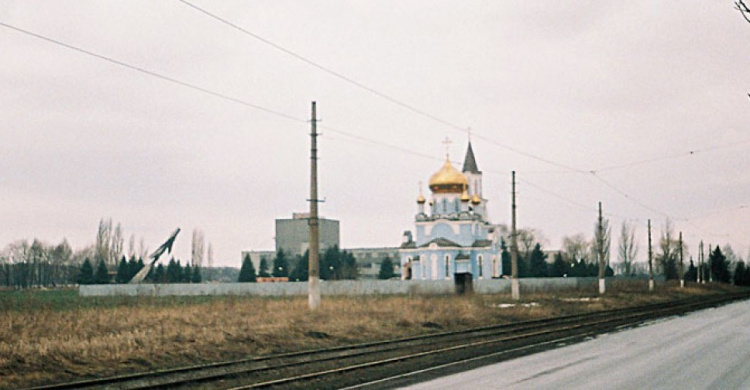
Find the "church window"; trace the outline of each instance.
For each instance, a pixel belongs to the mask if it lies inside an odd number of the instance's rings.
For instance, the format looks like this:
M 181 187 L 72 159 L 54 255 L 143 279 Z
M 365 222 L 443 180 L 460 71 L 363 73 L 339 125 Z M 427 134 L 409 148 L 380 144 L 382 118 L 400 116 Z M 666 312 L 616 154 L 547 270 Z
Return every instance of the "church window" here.
M 431 279 L 433 280 L 437 280 L 438 278 L 438 259 L 436 254 L 431 255 Z
M 481 255 L 479 255 L 477 259 L 478 263 L 478 276 L 481 278 L 483 275 L 483 256 Z
M 445 277 L 448 278 L 449 278 L 450 274 L 450 255 L 445 255 Z
M 442 202 L 443 214 L 447 214 L 447 199 L 443 198 Z

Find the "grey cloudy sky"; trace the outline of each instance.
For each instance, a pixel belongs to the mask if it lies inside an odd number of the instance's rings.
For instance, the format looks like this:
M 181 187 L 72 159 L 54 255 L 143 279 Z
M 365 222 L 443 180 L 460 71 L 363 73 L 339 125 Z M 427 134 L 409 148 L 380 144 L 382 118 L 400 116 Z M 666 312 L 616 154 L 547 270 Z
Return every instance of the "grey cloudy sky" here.
M 217 264 L 239 266 L 240 250 L 273 248 L 273 220 L 308 208 L 310 102 L 316 99 L 321 122 L 320 175 L 321 214 L 340 220 L 343 247 L 398 245 L 402 231 L 412 227 L 419 184 L 439 168 L 445 152 L 442 139 L 451 137 L 451 159 L 462 161 L 470 126 L 493 222 L 509 223 L 510 170 L 518 171 L 519 226 L 540 230 L 550 250 L 559 246 L 563 236 L 593 232 L 597 202 L 601 200 L 617 235 L 623 219 L 635 223 L 644 243 L 647 219 L 652 218 L 656 235 L 669 216 L 695 254 L 698 240 L 733 246 L 743 256 L 748 253 L 750 110 L 749 26 L 728 1 L 533 2 L 525 1 L 189 1 L 286 49 L 456 127 L 420 115 L 333 76 L 176 1 L 0 1 L 0 22 L 293 117 L 286 118 L 181 86 L 0 26 L 0 246 L 25 237 L 56 243 L 66 237 L 76 250 L 93 243 L 99 218 L 110 217 L 154 249 L 178 225 L 185 231 L 175 245 L 178 257 L 189 259 L 191 229 L 200 227 L 214 247 Z

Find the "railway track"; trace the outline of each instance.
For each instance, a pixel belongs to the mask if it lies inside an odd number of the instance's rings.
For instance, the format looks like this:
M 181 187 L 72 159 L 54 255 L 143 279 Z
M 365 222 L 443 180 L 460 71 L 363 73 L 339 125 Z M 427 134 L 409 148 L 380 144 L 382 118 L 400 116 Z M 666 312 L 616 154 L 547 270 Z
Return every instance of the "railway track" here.
M 430 377 L 528 354 L 560 345 L 580 341 L 595 335 L 637 325 L 646 321 L 710 307 L 738 300 L 750 298 L 750 292 L 706 297 L 577 315 L 485 327 L 455 332 L 444 332 L 420 336 L 324 349 L 274 355 L 231 361 L 45 386 L 34 389 L 143 389 L 166 388 L 217 388 L 232 389 L 277 388 L 388 388 L 413 382 L 417 377 Z

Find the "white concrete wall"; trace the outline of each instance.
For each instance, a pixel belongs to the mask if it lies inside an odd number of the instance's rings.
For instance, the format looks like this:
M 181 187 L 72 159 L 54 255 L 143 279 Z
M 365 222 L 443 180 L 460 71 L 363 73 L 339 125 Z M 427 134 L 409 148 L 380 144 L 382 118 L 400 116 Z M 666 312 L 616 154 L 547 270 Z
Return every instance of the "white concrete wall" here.
M 307 295 L 307 282 L 288 282 L 286 283 L 249 283 L 153 284 L 83 285 L 78 288 L 80 296 L 177 296 L 222 295 L 285 296 Z M 353 280 L 349 281 L 322 281 L 321 286 L 321 295 L 377 295 L 410 294 L 423 295 L 452 294 L 456 291 L 453 280 L 426 281 L 418 280 L 403 281 L 399 280 Z M 521 293 L 546 292 L 592 288 L 596 286 L 597 278 L 520 278 Z M 482 294 L 510 293 L 510 279 L 486 279 L 473 281 L 474 292 Z

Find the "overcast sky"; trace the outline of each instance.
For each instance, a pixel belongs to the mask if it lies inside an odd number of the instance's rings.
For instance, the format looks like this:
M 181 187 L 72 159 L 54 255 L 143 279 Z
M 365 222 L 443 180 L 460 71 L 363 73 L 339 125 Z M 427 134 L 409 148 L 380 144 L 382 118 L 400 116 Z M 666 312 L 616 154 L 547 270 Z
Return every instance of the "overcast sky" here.
M 669 217 L 695 255 L 700 238 L 712 244 L 730 244 L 745 258 L 750 244 L 750 127 L 750 55 L 750 28 L 730 1 L 590 1 L 560 2 L 498 1 L 188 1 L 307 60 L 376 91 L 386 98 L 346 81 L 177 1 L 0 1 L 0 22 L 240 101 L 235 102 L 133 70 L 0 25 L 0 248 L 18 239 L 40 239 L 54 245 L 66 237 L 75 250 L 93 244 L 101 217 L 122 223 L 126 239 L 133 234 L 155 249 L 178 226 L 184 229 L 175 246 L 177 257 L 189 259 L 191 230 L 200 228 L 214 248 L 216 264 L 239 266 L 241 250 L 273 249 L 274 220 L 308 209 L 310 101 L 317 100 L 322 136 L 319 141 L 321 215 L 340 220 L 343 247 L 398 246 L 402 232 L 412 228 L 419 186 L 441 167 L 445 153 L 444 138 L 451 138 L 450 157 L 460 166 L 467 144 L 469 127 L 493 223 L 510 223 L 510 170 L 518 172 L 518 225 L 540 231 L 547 249 L 557 249 L 563 238 L 580 232 L 592 237 L 599 200 L 612 224 L 615 247 L 623 219 L 635 224 L 642 244 L 639 259 L 645 259 L 646 219 L 653 219 L 655 237 Z

